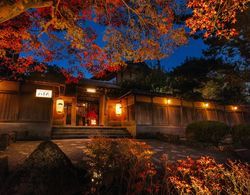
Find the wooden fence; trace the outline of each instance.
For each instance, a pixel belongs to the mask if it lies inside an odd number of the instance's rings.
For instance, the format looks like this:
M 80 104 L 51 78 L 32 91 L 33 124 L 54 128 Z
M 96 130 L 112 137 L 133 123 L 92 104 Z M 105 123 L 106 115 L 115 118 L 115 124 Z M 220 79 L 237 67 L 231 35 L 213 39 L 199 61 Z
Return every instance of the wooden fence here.
M 126 112 L 128 121 L 135 121 L 137 125 L 166 126 L 177 126 L 184 127 L 188 124 L 195 121 L 208 120 L 219 121 L 227 123 L 228 125 L 232 125 L 244 123 L 250 123 L 250 107 L 245 105 L 229 105 L 225 106 L 217 104 L 214 102 L 190 102 L 183 100 L 170 97 L 157 97 L 138 95 L 133 94 L 126 97 L 122 100 L 124 109 Z

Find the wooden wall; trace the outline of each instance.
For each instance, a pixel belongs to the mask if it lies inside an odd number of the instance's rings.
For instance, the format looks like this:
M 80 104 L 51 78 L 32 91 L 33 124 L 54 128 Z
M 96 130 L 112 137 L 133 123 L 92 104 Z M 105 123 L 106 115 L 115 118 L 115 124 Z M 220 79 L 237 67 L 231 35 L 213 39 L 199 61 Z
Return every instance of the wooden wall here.
M 122 122 L 127 120 L 127 115 L 128 117 L 127 110 L 125 100 L 109 99 L 107 101 L 106 111 L 105 112 L 106 120 L 105 124 L 110 125 L 121 125 Z M 122 106 L 122 113 L 121 115 L 117 115 L 116 112 L 116 104 L 121 104 Z
M 13 120 L 17 120 L 18 118 L 18 113 L 19 107 L 18 109 L 19 102 L 18 104 L 19 99 L 17 94 L 0 93 L 0 120 L 6 120 L 4 121 Z
M 129 107 L 133 107 L 134 111 L 134 119 L 137 125 L 170 126 L 177 126 L 184 127 L 188 124 L 195 121 L 205 120 L 209 120 L 220 121 L 227 123 L 228 125 L 232 125 L 250 122 L 249 114 L 250 110 L 249 107 L 243 106 L 237 106 L 237 110 L 233 110 L 233 106 L 225 106 L 219 105 L 213 102 L 208 102 L 208 108 L 203 105 L 207 102 L 190 102 L 178 99 L 173 98 L 157 97 L 144 96 L 140 95 L 132 96 L 126 99 L 135 99 L 131 104 L 127 105 L 129 111 Z
M 51 116 L 52 100 L 48 98 L 39 98 L 35 97 L 35 92 L 36 88 L 45 88 L 42 86 L 26 84 L 21 85 L 17 82 L 13 82 L 1 81 L 0 84 L 0 121 L 3 122 L 31 121 L 35 122 L 36 121 L 50 121 Z M 50 87 L 46 87 L 47 90 Z

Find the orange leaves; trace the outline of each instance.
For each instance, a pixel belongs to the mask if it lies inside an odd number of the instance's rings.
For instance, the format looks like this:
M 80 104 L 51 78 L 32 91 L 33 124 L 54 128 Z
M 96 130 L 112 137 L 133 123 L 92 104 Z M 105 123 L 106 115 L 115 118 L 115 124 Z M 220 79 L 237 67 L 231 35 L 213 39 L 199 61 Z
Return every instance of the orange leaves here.
M 71 1 L 57 1 L 57 6 L 48 6 L 41 8 L 29 10 L 24 14 L 17 17 L 0 25 L 0 56 L 5 55 L 5 49 L 12 49 L 16 54 L 23 53 L 32 56 L 38 60 L 44 62 L 49 62 L 61 60 L 68 60 L 67 64 L 71 66 L 78 66 L 78 70 L 86 69 L 92 73 L 100 75 L 104 74 L 106 70 L 111 71 L 117 71 L 127 61 L 131 61 L 138 62 L 148 60 L 164 58 L 170 54 L 174 48 L 186 42 L 186 37 L 183 28 L 177 28 L 173 26 L 174 18 L 174 0 L 159 0 L 155 1 L 135 0 L 84 0 L 73 0 Z M 89 20 L 100 25 L 105 25 L 107 30 L 105 36 L 106 42 L 103 47 L 98 46 L 96 42 L 97 34 L 103 35 L 87 27 Z
M 205 31 L 204 37 L 206 38 L 210 36 L 215 35 L 219 37 L 224 37 L 228 39 L 237 35 L 239 33 L 231 26 L 237 22 L 237 13 L 245 11 L 247 8 L 247 3 L 249 3 L 249 0 L 223 0 L 219 1 L 215 0 L 202 0 L 198 1 L 194 0 L 189 0 L 187 6 L 193 9 L 193 13 L 192 17 L 186 20 L 186 24 L 191 30 L 191 34 L 192 34 L 200 30 Z
M 222 193 L 231 194 L 235 194 L 236 191 L 239 194 L 245 193 L 250 191 L 249 185 L 247 184 L 250 180 L 249 168 L 250 168 L 248 164 L 238 163 L 234 163 L 231 161 L 229 161 L 229 167 L 227 167 L 222 164 L 217 164 L 213 158 L 208 156 L 206 156 L 199 159 L 194 160 L 189 157 L 184 160 L 180 160 L 176 163 L 165 166 L 166 176 L 165 180 L 168 180 L 177 193 L 200 194 L 218 194 Z
M 153 178 L 157 173 L 155 165 L 151 162 L 153 153 L 150 148 L 150 146 L 145 143 L 130 139 L 116 139 L 94 138 L 88 143 L 84 151 L 88 158 L 89 172 L 92 177 L 92 183 L 91 188 L 93 193 L 100 194 L 140 194 L 144 193 L 149 194 L 156 194 L 158 190 L 157 185 L 153 183 Z M 111 188 L 111 191 L 104 191 Z

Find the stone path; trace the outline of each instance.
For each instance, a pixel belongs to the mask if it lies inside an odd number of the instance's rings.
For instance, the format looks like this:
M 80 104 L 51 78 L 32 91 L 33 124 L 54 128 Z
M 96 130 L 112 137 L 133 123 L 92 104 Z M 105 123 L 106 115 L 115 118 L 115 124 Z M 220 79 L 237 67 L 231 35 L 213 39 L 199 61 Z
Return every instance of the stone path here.
M 177 160 L 184 159 L 188 156 L 194 159 L 198 159 L 202 156 L 210 156 L 215 158 L 218 163 L 224 163 L 228 160 L 226 159 L 230 159 L 234 160 L 236 156 L 233 156 L 227 153 L 218 151 L 213 151 L 205 149 L 190 147 L 184 145 L 180 145 L 172 144 L 157 140 L 142 140 L 144 141 L 152 147 L 155 152 L 154 159 L 154 160 L 158 161 L 163 154 L 167 154 L 168 158 L 170 162 L 173 162 Z
M 159 161 L 160 157 L 164 154 L 167 154 L 170 161 L 175 161 L 179 159 L 183 159 L 189 156 L 193 158 L 197 158 L 207 155 L 212 156 L 219 162 L 225 162 L 227 158 L 233 159 L 233 157 L 225 153 L 205 150 L 192 148 L 182 145 L 177 145 L 164 142 L 157 140 L 138 140 L 140 141 L 148 143 L 152 148 L 155 151 L 154 158 L 155 161 Z M 4 155 L 8 156 L 10 170 L 15 169 L 18 165 L 23 163 L 23 162 L 37 146 L 41 141 L 20 141 L 10 145 L 6 151 L 0 151 L 0 156 Z M 82 161 L 84 157 L 84 152 L 85 146 L 89 139 L 68 139 L 66 140 L 53 140 L 65 153 L 69 157 L 73 163 L 76 163 Z

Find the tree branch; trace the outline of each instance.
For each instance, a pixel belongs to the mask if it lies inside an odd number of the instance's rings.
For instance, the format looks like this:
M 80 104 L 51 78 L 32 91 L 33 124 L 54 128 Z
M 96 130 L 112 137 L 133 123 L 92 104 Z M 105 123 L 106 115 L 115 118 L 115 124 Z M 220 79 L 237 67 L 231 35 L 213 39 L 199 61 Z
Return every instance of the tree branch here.
M 38 8 L 49 7 L 53 5 L 53 0 L 20 0 L 14 3 L 10 3 L 9 0 L 2 0 L 4 1 L 0 2 L 0 24 L 13 18 L 21 14 L 29 9 L 34 8 Z

